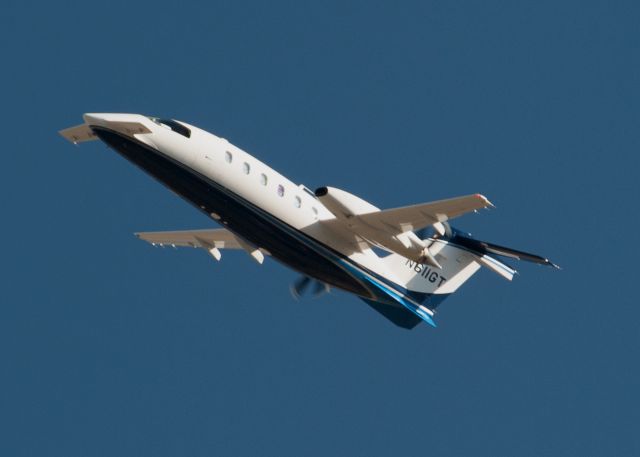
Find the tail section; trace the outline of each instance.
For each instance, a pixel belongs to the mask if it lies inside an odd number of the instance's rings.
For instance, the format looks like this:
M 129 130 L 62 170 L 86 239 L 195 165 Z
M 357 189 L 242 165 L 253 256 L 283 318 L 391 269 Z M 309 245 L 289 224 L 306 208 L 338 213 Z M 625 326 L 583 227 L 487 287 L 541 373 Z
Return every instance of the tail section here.
M 453 229 L 450 239 L 451 242 L 475 252 L 484 255 L 491 254 L 530 262 L 554 267 L 559 270 L 559 266 L 555 264 L 548 259 L 541 256 L 487 242 L 474 239 L 470 235 L 466 235 L 459 231 Z
M 388 267 L 388 279 L 403 289 L 402 293 L 378 285 L 392 301 L 362 299 L 370 306 L 400 327 L 411 329 L 423 320 L 435 327 L 433 319 L 434 311 L 445 298 L 455 292 L 483 266 L 498 274 L 508 280 L 512 280 L 516 270 L 498 260 L 494 256 L 507 257 L 560 268 L 544 257 L 474 239 L 469 235 L 451 228 L 447 223 L 444 233 L 424 240 L 429 251 L 441 268 L 427 264 L 416 262 L 393 252 L 380 260 Z
M 543 257 L 506 247 L 474 239 L 469 235 L 447 226 L 447 232 L 443 237 L 436 236 L 425 240 L 429 246 L 429 250 L 442 267 L 441 269 L 425 264 L 418 263 L 397 254 L 391 254 L 382 259 L 389 269 L 394 274 L 399 285 L 407 289 L 409 294 L 431 309 L 435 309 L 447 296 L 453 293 L 467 281 L 483 266 L 498 274 L 508 280 L 512 280 L 517 271 L 494 257 L 498 256 L 552 266 L 558 268 L 555 264 Z
M 435 239 L 429 249 L 441 266 L 441 269 L 425 264 L 415 262 L 397 254 L 391 254 L 382 259 L 387 266 L 394 274 L 399 284 L 415 296 L 421 296 L 430 308 L 434 308 L 447 296 L 453 293 L 479 270 L 482 264 L 476 255 L 463 248 L 458 247 L 446 241 Z
M 404 289 L 404 296 L 388 289 L 381 288 L 391 301 L 380 302 L 362 298 L 368 305 L 398 326 L 409 330 L 424 321 L 435 327 L 433 317 L 435 308 L 479 270 L 481 265 L 476 256 L 443 240 L 433 240 L 433 244 L 429 248 L 442 268 L 416 262 L 394 253 L 388 255 L 381 260 L 388 268 L 389 272 L 393 274 L 393 282 Z
M 424 320 L 422 317 L 400 305 L 394 306 L 377 302 L 373 300 L 362 298 L 363 301 L 373 309 L 398 326 L 409 330 L 414 328 Z

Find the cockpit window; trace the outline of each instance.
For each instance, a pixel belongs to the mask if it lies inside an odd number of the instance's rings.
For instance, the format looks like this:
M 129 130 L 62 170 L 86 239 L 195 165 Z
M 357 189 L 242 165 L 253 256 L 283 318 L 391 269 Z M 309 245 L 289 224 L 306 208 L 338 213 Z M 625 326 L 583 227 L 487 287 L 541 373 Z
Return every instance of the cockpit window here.
M 188 138 L 191 136 L 191 132 L 188 128 L 176 121 L 171 119 L 162 119 L 154 117 L 149 117 L 150 120 L 159 125 L 165 126 L 175 132 Z

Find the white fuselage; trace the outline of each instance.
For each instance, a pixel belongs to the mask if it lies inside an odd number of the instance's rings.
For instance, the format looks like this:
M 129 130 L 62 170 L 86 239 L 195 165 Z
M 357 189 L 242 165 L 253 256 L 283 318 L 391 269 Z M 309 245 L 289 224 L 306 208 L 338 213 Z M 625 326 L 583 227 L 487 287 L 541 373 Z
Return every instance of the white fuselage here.
M 492 206 L 485 196 L 477 194 L 383 210 L 346 191 L 324 186 L 312 192 L 303 185 L 298 185 L 251 155 L 222 138 L 186 123 L 134 114 L 90 113 L 84 115 L 85 123 L 59 131 L 63 137 L 74 143 L 99 139 L 226 228 L 215 229 L 137 233 L 139 237 L 152 243 L 197 247 L 204 249 L 217 261 L 221 258 L 220 249 L 242 249 L 261 264 L 266 253 L 306 276 L 293 290 L 302 290 L 313 278 L 324 290 L 335 287 L 357 295 L 378 312 L 401 327 L 412 328 L 421 320 L 435 326 L 432 317 L 437 306 L 473 275 L 483 265 L 511 281 L 516 271 L 488 254 L 494 254 L 554 266 L 547 258 L 478 240 L 451 227 L 446 221 L 471 211 Z M 438 234 L 418 236 L 419 230 L 432 225 Z M 378 256 L 371 246 L 388 251 L 386 255 Z
M 181 122 L 191 133 L 189 138 L 177 134 L 168 127 L 153 121 L 146 116 L 134 114 L 85 115 L 86 124 L 111 128 L 118 122 L 141 123 L 153 133 L 131 134 L 136 140 L 157 150 L 215 182 L 292 227 L 319 241 L 373 272 L 397 282 L 395 275 L 365 243 L 359 243 L 351 232 L 334 227 L 330 229 L 316 222 L 336 218 L 305 186 L 296 184 L 266 164 L 224 139 L 197 127 Z M 224 210 L 208 213 L 215 220 L 224 225 Z
M 380 258 L 372 249 L 366 237 L 355 231 L 341 211 L 365 213 L 379 210 L 364 200 L 331 189 L 341 201 L 335 201 L 333 212 L 312 192 L 302 185 L 298 185 L 251 155 L 222 138 L 186 123 L 147 117 L 142 115 L 101 113 L 84 115 L 87 130 L 80 126 L 65 133 L 71 140 L 86 141 L 97 137 L 181 196 L 242 240 L 251 254 L 258 248 L 294 269 L 327 285 L 342 289 L 374 302 L 403 306 L 430 323 L 433 311 L 422 304 L 427 300 L 434 306 L 464 283 L 480 267 L 471 254 L 442 240 L 423 240 L 438 257 L 442 270 L 435 271 L 430 267 L 409 260 L 396 252 Z

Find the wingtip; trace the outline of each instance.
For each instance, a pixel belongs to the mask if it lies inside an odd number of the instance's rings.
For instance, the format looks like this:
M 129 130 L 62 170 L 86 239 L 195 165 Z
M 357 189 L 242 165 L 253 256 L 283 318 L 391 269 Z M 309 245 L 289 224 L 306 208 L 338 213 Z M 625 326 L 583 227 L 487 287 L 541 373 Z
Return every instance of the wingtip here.
M 496 208 L 494 204 L 485 196 L 482 194 L 478 193 L 474 195 L 479 199 L 485 204 L 485 207 L 494 208 Z

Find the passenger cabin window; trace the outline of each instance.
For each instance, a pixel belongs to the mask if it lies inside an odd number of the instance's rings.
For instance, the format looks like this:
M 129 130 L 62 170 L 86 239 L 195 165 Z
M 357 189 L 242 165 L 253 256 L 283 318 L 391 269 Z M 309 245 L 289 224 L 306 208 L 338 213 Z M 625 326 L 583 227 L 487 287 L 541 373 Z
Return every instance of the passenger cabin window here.
M 260 183 L 265 186 L 267 185 L 268 179 L 267 177 L 264 173 L 260 175 Z
M 294 203 L 296 208 L 300 208 L 301 206 L 301 198 L 299 196 L 295 196 Z
M 190 129 L 176 121 L 171 119 L 162 119 L 154 117 L 149 117 L 150 120 L 157 124 L 165 127 L 189 139 L 191 135 Z
M 284 186 L 282 185 L 278 185 L 277 190 L 277 194 L 281 197 L 283 197 L 285 192 Z
M 245 174 L 249 174 L 250 172 L 250 165 L 246 162 L 244 162 L 243 165 L 243 170 Z
M 231 163 L 233 159 L 233 156 L 231 152 L 230 151 L 226 151 L 225 154 L 225 158 L 226 162 Z

